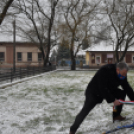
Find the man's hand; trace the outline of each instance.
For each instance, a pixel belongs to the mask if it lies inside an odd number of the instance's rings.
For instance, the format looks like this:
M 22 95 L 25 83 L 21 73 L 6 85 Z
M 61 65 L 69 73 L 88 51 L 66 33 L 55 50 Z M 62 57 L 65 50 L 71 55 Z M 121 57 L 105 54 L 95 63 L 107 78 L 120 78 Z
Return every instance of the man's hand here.
M 121 104 L 119 101 L 119 100 L 116 99 L 113 103 L 114 103 L 114 106 L 122 105 Z

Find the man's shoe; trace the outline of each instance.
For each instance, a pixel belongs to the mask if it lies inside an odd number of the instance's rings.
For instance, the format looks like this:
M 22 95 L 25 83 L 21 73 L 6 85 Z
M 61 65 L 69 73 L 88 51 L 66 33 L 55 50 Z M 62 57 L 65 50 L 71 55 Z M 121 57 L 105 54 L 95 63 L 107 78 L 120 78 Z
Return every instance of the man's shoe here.
M 114 122 L 115 121 L 123 121 L 127 118 L 125 117 L 124 117 L 120 115 L 119 116 L 113 117 L 113 124 Z

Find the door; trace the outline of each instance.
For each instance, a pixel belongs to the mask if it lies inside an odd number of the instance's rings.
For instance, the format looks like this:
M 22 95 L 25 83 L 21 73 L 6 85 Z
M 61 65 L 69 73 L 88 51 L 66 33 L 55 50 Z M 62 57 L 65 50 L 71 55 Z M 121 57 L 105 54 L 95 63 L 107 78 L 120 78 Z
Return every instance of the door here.
M 112 64 L 113 58 L 108 58 L 108 64 Z

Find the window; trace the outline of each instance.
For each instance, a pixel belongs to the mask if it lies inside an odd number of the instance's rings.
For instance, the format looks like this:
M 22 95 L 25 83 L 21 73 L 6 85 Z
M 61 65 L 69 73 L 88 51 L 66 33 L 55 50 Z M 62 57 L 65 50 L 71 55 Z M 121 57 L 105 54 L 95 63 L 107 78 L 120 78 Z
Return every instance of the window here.
M 27 55 L 27 61 L 32 61 L 32 52 L 28 52 Z
M 5 53 L 4 52 L 0 52 L 0 62 L 4 62 L 5 60 Z
M 17 61 L 22 61 L 22 53 L 21 52 L 17 52 Z
M 100 57 L 98 57 L 100 56 L 96 57 L 96 64 L 100 64 Z
M 131 62 L 132 58 L 131 60 L 132 56 L 131 54 L 126 54 L 126 63 L 131 63 L 132 61 Z
M 94 64 L 95 62 L 95 54 L 91 54 L 91 63 Z
M 38 61 L 41 62 L 42 60 L 42 53 L 40 51 L 38 54 Z

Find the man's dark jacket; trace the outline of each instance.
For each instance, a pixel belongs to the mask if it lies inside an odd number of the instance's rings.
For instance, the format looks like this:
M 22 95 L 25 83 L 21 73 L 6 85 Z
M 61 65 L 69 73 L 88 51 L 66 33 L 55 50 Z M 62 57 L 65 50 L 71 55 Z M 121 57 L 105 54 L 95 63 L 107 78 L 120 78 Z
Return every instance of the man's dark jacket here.
M 122 85 L 121 86 L 124 90 L 129 98 L 134 101 L 134 94 L 133 90 L 127 81 L 127 76 L 124 80 L 120 80 L 116 72 L 116 64 L 109 64 L 102 66 L 96 73 L 94 77 L 92 79 L 88 85 L 85 93 L 86 95 L 91 94 L 95 95 L 100 101 L 101 103 L 103 99 L 107 99 L 105 100 L 109 103 L 114 102 L 116 98 L 115 98 L 114 94 L 115 94 L 118 87 L 118 86 Z

